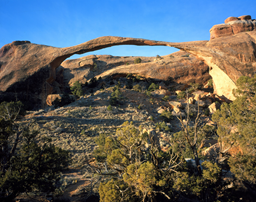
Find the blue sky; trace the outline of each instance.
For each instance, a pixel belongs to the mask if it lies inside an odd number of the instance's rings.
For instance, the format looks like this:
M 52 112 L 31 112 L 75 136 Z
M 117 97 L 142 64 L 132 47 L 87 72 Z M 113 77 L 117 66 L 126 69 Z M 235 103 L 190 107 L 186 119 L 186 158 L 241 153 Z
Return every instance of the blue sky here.
M 256 19 L 256 4 L 255 0 L 216 0 L 212 1 L 208 0 L 149 0 L 89 0 L 0 0 L 0 47 L 15 40 L 28 40 L 34 43 L 48 45 L 58 47 L 64 47 L 73 46 L 101 36 L 115 36 L 141 38 L 173 42 L 180 42 L 202 40 L 209 40 L 210 35 L 209 30 L 213 25 L 223 23 L 226 18 L 232 16 L 250 15 Z M 93 54 L 107 54 L 119 56 L 146 56 L 167 55 L 177 50 L 169 47 L 131 46 L 126 46 L 113 47 L 80 55 L 73 56 L 72 58 Z

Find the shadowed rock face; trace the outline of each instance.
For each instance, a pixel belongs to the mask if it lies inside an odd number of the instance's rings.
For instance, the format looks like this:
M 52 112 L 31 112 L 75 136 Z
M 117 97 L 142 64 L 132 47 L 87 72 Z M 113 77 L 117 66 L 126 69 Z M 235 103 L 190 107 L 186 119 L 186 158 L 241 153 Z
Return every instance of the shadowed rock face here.
M 190 53 L 195 55 L 199 58 L 203 60 L 210 68 L 209 72 L 213 79 L 215 93 L 220 96 L 224 96 L 232 101 L 234 98 L 232 93 L 232 89 L 236 88 L 236 82 L 239 77 L 243 75 L 246 76 L 253 76 L 256 72 L 256 31 L 251 31 L 249 32 L 243 32 L 230 36 L 222 37 L 199 43 L 200 42 L 192 42 L 177 44 L 169 44 Z
M 230 99 L 234 99 L 231 90 L 236 87 L 235 83 L 238 78 L 243 75 L 253 76 L 256 72 L 256 31 L 240 32 L 231 36 L 216 37 L 208 41 L 201 41 L 178 43 L 165 42 L 141 39 L 106 36 L 94 39 L 76 46 L 64 48 L 58 48 L 49 46 L 33 44 L 27 41 L 17 41 L 3 46 L 0 50 L 0 91 L 5 92 L 0 95 L 0 102 L 6 94 L 11 96 L 24 97 L 30 101 L 34 100 L 36 102 L 41 99 L 44 103 L 47 96 L 55 91 L 58 92 L 60 86 L 58 81 L 60 72 L 56 70 L 64 60 L 74 54 L 80 54 L 116 45 L 134 45 L 167 46 L 174 47 L 195 55 L 198 59 L 203 60 L 210 68 L 209 72 L 213 79 L 216 94 L 225 96 Z M 166 64 L 161 64 L 161 61 L 145 63 L 137 65 L 113 67 L 105 72 L 100 72 L 100 76 L 105 76 L 118 73 L 131 73 L 141 74 L 145 77 L 156 77 L 162 79 L 173 75 L 176 72 L 170 68 L 171 64 L 171 60 L 165 59 Z M 181 65 L 186 65 L 190 68 L 196 68 L 192 65 L 188 65 L 190 61 L 182 60 Z M 80 61 L 81 67 L 85 67 L 88 61 Z M 67 61 L 62 64 L 63 67 L 73 61 Z M 94 64 L 89 62 L 89 68 L 93 68 Z M 181 73 L 182 67 L 177 68 Z M 178 78 L 179 74 L 173 76 Z M 179 62 L 175 61 L 178 66 Z M 72 74 L 72 67 L 70 71 Z M 198 71 L 194 70 L 194 73 Z
M 42 100 L 44 105 L 47 95 L 52 93 L 58 89 L 60 85 L 56 82 L 56 70 L 64 60 L 74 54 L 80 54 L 104 48 L 122 44 L 129 45 L 127 44 L 140 45 L 166 45 L 166 42 L 162 42 L 150 40 L 117 37 L 116 37 L 107 36 L 109 37 L 103 37 L 97 38 L 79 45 L 66 48 L 59 48 L 43 45 L 33 44 L 28 41 L 17 41 L 3 46 L 0 50 L 0 91 L 2 91 L 0 98 L 0 101 L 5 100 L 15 100 L 15 98 L 27 101 L 31 103 L 36 103 L 40 100 Z

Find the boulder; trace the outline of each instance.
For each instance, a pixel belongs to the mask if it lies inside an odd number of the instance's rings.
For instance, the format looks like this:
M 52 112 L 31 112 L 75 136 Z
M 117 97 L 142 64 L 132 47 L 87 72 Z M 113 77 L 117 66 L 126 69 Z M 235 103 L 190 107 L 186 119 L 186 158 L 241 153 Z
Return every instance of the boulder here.
M 216 143 L 211 146 L 202 151 L 202 155 L 206 157 L 208 159 L 216 159 L 218 157 L 220 150 L 220 148 L 219 143 Z
M 251 16 L 249 15 L 243 15 L 245 16 L 235 17 L 230 17 L 225 20 L 225 24 L 221 24 L 213 26 L 210 31 L 211 34 L 210 39 L 213 39 L 226 36 L 231 36 L 238 33 L 243 32 L 255 30 L 256 25 L 256 21 L 251 20 Z
M 227 23 L 232 21 L 241 20 L 237 17 L 229 17 L 224 21 L 225 23 L 226 25 Z
M 174 101 L 169 101 L 169 105 L 170 104 L 172 108 L 176 108 L 174 107 L 178 108 L 182 107 L 182 104 L 180 102 Z
M 198 105 L 200 106 L 198 107 L 205 107 L 206 103 L 202 100 L 198 100 L 198 102 L 197 100 L 195 104 Z
M 50 94 L 47 96 L 46 103 L 48 106 L 52 106 L 54 101 L 57 99 L 61 100 L 62 95 L 58 94 Z
M 173 110 L 176 114 L 179 114 L 181 112 L 180 108 L 176 107 L 174 107 Z
M 210 104 L 208 108 L 211 114 L 212 114 L 217 111 L 217 109 L 221 108 L 220 107 L 220 104 L 215 102 L 211 104 L 211 106 Z
M 161 114 L 166 110 L 161 106 L 156 109 L 158 114 Z
M 190 104 L 194 104 L 194 98 L 193 97 L 189 97 L 188 102 Z
M 152 92 L 151 91 L 151 95 L 158 98 L 162 98 L 167 95 L 171 95 L 170 91 L 162 89 L 157 89 L 159 90 L 156 90 Z
M 239 17 L 238 18 L 238 19 L 243 20 L 251 20 L 251 16 L 249 15 L 244 15 Z

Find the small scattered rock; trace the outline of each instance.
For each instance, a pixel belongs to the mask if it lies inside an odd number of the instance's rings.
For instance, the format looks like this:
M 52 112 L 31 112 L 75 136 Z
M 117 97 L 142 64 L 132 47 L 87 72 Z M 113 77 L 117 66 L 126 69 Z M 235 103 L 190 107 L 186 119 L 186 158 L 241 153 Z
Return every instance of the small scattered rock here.
M 219 110 L 220 105 L 221 104 L 219 104 L 215 102 L 211 104 L 208 108 L 211 114 L 212 114 L 217 111 L 218 108 Z
M 202 100 L 198 100 L 198 102 L 197 100 L 195 104 L 200 106 L 198 107 L 205 107 L 206 105 L 206 103 Z
M 182 107 L 182 104 L 180 102 L 174 101 L 169 101 L 169 103 L 173 108 L 176 107 L 177 108 Z

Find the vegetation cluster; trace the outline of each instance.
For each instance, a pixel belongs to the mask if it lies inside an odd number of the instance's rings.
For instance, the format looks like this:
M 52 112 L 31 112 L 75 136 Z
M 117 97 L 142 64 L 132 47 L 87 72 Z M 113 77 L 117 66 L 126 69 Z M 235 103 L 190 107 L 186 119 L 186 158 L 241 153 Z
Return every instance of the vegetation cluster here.
M 134 127 L 132 123 L 125 123 L 122 128 L 118 129 L 114 135 L 108 134 L 104 134 L 100 135 L 96 142 L 98 146 L 94 153 L 98 163 L 102 165 L 102 174 L 111 176 L 109 179 L 101 183 L 99 191 L 101 201 L 165 201 L 178 200 L 205 201 L 236 201 L 242 198 L 250 201 L 255 197 L 256 189 L 255 185 L 256 173 L 255 167 L 256 163 L 255 152 L 255 148 L 256 124 L 255 120 L 256 108 L 256 78 L 242 77 L 237 81 L 238 89 L 233 92 L 238 98 L 231 104 L 224 103 L 221 107 L 213 116 L 213 120 L 217 123 L 217 127 L 205 125 L 201 122 L 199 110 L 194 120 L 192 125 L 186 124 L 191 122 L 189 114 L 189 105 L 188 105 L 186 122 L 179 118 L 182 127 L 181 131 L 170 135 L 171 146 L 164 150 L 160 148 L 158 135 L 144 129 Z M 202 155 L 202 149 L 208 139 L 214 137 L 218 139 L 221 150 L 215 158 L 207 159 Z M 160 130 L 171 131 L 165 122 L 160 122 L 156 126 Z M 232 182 L 225 180 L 226 172 L 232 173 Z M 172 117 L 165 111 L 163 115 L 167 121 Z M 233 153 L 229 152 L 236 147 L 237 152 Z M 245 198 L 245 193 L 249 194 Z
M 23 106 L 21 102 L 2 102 L 0 105 L 0 201 L 6 202 L 13 201 L 20 193 L 27 192 L 37 192 L 39 191 L 49 193 L 53 193 L 58 187 L 58 181 L 60 180 L 61 172 L 69 165 L 70 161 L 68 152 L 56 147 L 51 143 L 51 139 L 39 136 L 39 131 L 30 130 L 30 126 L 34 123 L 29 123 L 26 127 L 20 128 L 14 121 L 25 113 L 21 106 Z
M 213 201 L 239 201 L 241 198 L 251 202 L 256 196 L 256 110 L 256 76 L 251 78 L 242 76 L 237 82 L 238 87 L 233 93 L 237 98 L 230 104 L 222 103 L 221 107 L 212 115 L 212 119 L 218 126 L 205 125 L 201 118 L 199 106 L 196 114 L 187 103 L 185 118 L 175 117 L 168 110 L 161 112 L 162 122 L 156 123 L 154 131 L 141 127 L 135 127 L 132 122 L 126 122 L 116 130 L 115 134 L 108 134 L 100 133 L 95 141 L 97 145 L 93 153 L 96 160 L 97 170 L 97 175 L 103 175 L 104 179 L 99 186 L 100 201 L 104 202 L 115 201 Z M 21 102 L 2 102 L 0 108 L 0 201 L 12 201 L 19 194 L 25 192 L 37 192 L 54 193 L 58 188 L 61 172 L 68 167 L 70 160 L 68 152 L 53 145 L 50 139 L 40 135 L 38 131 L 32 130 L 33 121 L 24 128 L 16 124 L 16 120 L 25 114 Z M 120 89 L 121 85 L 120 80 L 113 88 L 107 109 L 109 113 L 113 110 L 112 106 L 122 105 L 124 99 Z M 203 155 L 203 149 L 209 139 L 218 141 L 219 150 L 214 157 L 209 158 Z M 77 81 L 71 88 L 72 93 L 78 97 L 83 95 L 83 86 Z M 126 75 L 134 91 L 142 92 L 142 88 L 139 84 L 133 85 L 134 81 L 138 81 L 142 78 Z M 181 91 L 176 98 L 181 99 L 186 98 L 186 93 L 190 93 L 200 88 L 198 84 L 192 84 L 187 92 Z M 158 84 L 149 82 L 145 92 L 150 98 L 152 91 L 160 88 Z M 72 101 L 66 93 L 61 100 L 55 100 L 54 105 L 62 106 Z M 178 120 L 181 128 L 180 132 L 174 132 L 170 122 L 174 119 Z M 168 139 L 169 146 L 161 145 L 160 132 L 165 134 L 164 138 Z M 87 85 L 92 87 L 98 84 L 94 77 Z M 165 102 L 169 100 L 169 96 L 162 98 Z M 227 181 L 227 172 L 231 177 Z M 85 129 L 80 133 L 85 136 Z M 140 104 L 137 109 L 142 109 Z M 204 110 L 209 116 L 209 111 Z

